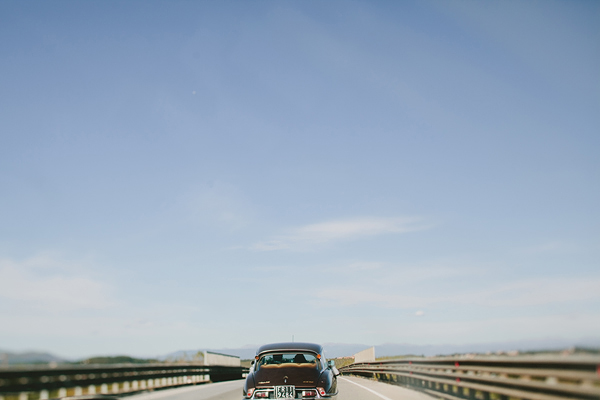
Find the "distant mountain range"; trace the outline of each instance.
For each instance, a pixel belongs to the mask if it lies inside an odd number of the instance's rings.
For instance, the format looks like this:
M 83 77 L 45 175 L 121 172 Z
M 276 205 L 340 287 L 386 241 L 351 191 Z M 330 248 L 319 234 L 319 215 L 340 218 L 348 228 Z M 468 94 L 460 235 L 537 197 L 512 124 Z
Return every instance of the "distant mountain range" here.
M 560 339 L 530 340 L 454 345 L 450 344 L 444 345 L 415 345 L 409 344 L 387 343 L 375 346 L 375 357 L 384 357 L 405 355 L 428 356 L 473 353 L 491 353 L 515 351 L 523 352 L 540 351 L 557 351 L 574 347 L 600 350 L 600 337 L 596 338 L 588 338 L 577 341 L 571 341 Z M 68 363 L 77 362 L 45 352 L 37 352 L 33 351 L 20 353 L 10 352 L 0 350 L 0 366 L 21 364 Z M 163 356 L 156 357 L 159 361 L 178 360 L 194 361 L 197 357 L 198 352 L 206 350 L 213 352 L 237 356 L 243 359 L 252 359 L 260 345 L 249 345 L 237 348 L 200 349 L 176 351 Z M 362 344 L 324 343 L 325 355 L 329 358 L 351 356 L 356 353 L 373 346 Z
M 405 355 L 430 356 L 472 353 L 490 353 L 516 351 L 522 352 L 539 351 L 556 351 L 574 347 L 600 349 L 600 338 L 587 338 L 575 342 L 561 339 L 529 340 L 456 345 L 449 344 L 445 345 L 421 345 L 389 343 L 374 346 L 376 357 L 383 357 Z M 372 346 L 363 344 L 324 343 L 325 355 L 330 358 L 351 356 Z M 259 345 L 248 345 L 241 348 L 231 348 L 207 349 L 210 351 L 237 356 L 243 359 L 250 359 L 254 357 Z M 189 350 L 171 353 L 158 359 L 185 359 L 192 360 L 199 350 Z
M 375 353 L 376 357 L 382 357 L 400 355 L 407 355 L 430 356 L 475 353 L 492 353 L 516 351 L 521 353 L 545 351 L 558 351 L 574 347 L 590 349 L 600 349 L 600 338 L 589 338 L 575 342 L 559 339 L 529 340 L 456 345 L 417 345 L 389 343 L 375 346 Z
M 46 352 L 33 352 L 35 351 L 17 353 L 2 351 L 0 349 L 0 366 L 12 365 L 19 364 L 42 364 L 54 362 L 58 363 L 62 363 L 68 361 L 65 359 Z

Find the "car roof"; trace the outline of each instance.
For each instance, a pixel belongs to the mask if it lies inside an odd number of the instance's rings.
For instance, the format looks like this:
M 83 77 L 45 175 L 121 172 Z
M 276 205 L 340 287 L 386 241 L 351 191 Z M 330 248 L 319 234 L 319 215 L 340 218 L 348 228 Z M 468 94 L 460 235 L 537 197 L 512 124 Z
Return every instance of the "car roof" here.
M 312 343 L 296 342 L 283 342 L 281 343 L 277 343 L 267 344 L 262 346 L 258 349 L 256 354 L 259 355 L 262 353 L 276 351 L 308 351 L 313 352 L 318 354 L 322 354 L 323 348 L 321 345 Z

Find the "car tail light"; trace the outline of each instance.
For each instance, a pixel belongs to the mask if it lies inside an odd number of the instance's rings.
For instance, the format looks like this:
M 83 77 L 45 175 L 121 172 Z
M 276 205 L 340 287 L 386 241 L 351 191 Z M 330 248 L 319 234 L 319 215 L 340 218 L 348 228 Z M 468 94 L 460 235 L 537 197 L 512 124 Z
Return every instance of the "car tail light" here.
M 251 397 L 254 392 L 255 388 L 249 388 L 247 391 L 247 397 Z
M 317 388 L 318 391 L 321 396 L 325 396 L 326 394 L 326 392 L 324 388 L 318 387 Z
M 269 397 L 269 393 L 264 391 L 259 391 L 255 393 L 255 398 L 267 398 Z
M 314 390 L 303 390 L 302 393 L 302 397 L 315 397 L 317 396 L 317 392 Z

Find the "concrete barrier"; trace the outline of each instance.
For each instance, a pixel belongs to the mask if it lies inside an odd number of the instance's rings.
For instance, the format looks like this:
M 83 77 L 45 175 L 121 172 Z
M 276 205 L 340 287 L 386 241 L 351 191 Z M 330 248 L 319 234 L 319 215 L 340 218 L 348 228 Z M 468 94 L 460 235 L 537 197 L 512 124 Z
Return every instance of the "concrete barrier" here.
M 360 363 L 371 362 L 375 361 L 375 349 L 376 348 L 372 347 L 357 353 L 354 356 L 354 362 L 356 363 Z

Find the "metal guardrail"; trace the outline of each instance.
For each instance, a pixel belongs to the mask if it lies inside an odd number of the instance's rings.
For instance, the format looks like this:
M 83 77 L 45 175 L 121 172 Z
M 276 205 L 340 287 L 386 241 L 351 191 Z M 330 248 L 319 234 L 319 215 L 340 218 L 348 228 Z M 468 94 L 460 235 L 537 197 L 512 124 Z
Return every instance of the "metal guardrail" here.
M 423 391 L 435 397 L 451 400 L 462 399 L 496 400 L 521 399 L 533 400 L 586 399 L 600 399 L 600 357 L 574 357 L 509 357 L 441 358 L 416 358 L 359 363 L 340 368 L 341 373 L 363 376 Z
M 240 379 L 248 372 L 248 368 L 228 366 L 208 366 L 196 364 L 123 364 L 119 365 L 88 365 L 52 368 L 48 367 L 37 368 L 33 367 L 25 369 L 15 368 L 8 368 L 0 369 L 0 400 L 41 400 L 71 396 L 92 394 L 126 394 L 146 390 L 151 390 L 182 385 Z

